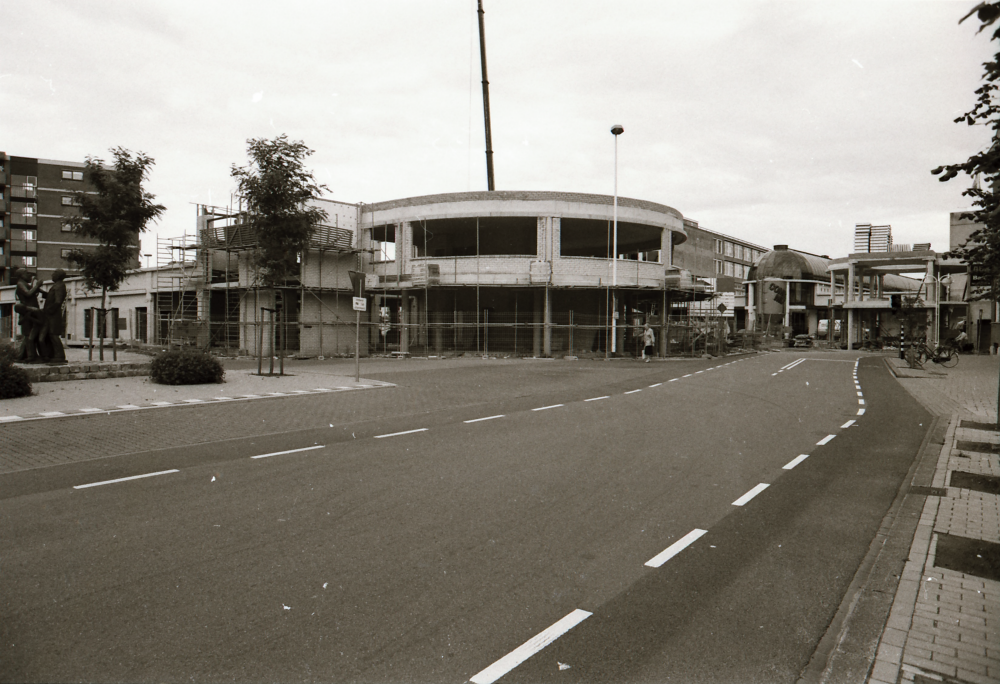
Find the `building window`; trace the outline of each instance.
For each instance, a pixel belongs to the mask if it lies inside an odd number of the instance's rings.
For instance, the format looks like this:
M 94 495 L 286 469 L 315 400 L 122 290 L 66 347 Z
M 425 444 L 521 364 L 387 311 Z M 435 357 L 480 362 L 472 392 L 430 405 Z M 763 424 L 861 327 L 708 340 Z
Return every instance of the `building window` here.
M 724 252 L 725 256 L 729 257 L 733 257 L 733 243 L 726 241 L 724 243 Z
M 723 272 L 723 262 L 720 260 L 714 260 L 714 264 L 715 268 L 714 269 L 716 274 L 721 275 Z
M 715 245 L 715 252 L 719 254 L 723 253 L 723 241 L 719 239 L 714 239 Z
M 79 171 L 63 170 L 62 173 L 62 179 L 66 180 L 83 181 L 83 172 Z
M 744 258 L 744 246 L 738 244 L 734 245 L 734 258 L 741 260 L 745 259 Z
M 34 267 L 36 264 L 36 256 L 22 256 L 22 262 L 25 267 Z
M 68 248 L 64 248 L 66 249 L 61 249 L 61 257 L 65 259 L 68 259 L 73 250 Z
M 61 232 L 73 232 L 73 224 L 68 221 L 63 221 L 61 224 Z
M 734 264 L 728 261 L 724 263 L 724 275 L 731 277 L 734 275 Z
M 62 196 L 62 206 L 79 206 L 80 202 L 75 196 Z
M 12 239 L 22 239 L 26 241 L 35 241 L 37 238 L 37 232 L 34 230 L 20 230 L 22 231 L 12 231 Z M 20 233 L 20 237 L 16 236 L 18 232 Z

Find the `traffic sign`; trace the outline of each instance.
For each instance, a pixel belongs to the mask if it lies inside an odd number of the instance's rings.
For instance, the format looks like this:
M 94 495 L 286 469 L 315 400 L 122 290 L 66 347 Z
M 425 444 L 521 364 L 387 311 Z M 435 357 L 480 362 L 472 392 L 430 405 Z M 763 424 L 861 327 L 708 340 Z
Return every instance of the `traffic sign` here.
M 353 310 L 361 312 L 367 311 L 367 299 L 363 297 L 353 297 Z

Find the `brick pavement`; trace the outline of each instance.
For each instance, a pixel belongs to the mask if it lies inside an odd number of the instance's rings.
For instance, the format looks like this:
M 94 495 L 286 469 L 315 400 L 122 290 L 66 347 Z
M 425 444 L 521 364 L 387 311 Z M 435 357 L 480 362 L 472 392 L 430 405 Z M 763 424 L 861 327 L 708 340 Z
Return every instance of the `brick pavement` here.
M 926 496 L 920 518 L 868 679 L 871 684 L 925 683 L 931 682 L 996 684 L 1000 679 L 1000 581 L 981 576 L 997 572 L 964 564 L 962 573 L 944 566 L 954 563 L 946 558 L 941 544 L 959 542 L 979 549 L 986 548 L 976 542 L 1000 543 L 1000 495 L 951 485 L 954 473 L 1000 476 L 1000 455 L 958 448 L 958 442 L 1000 444 L 1000 433 L 961 425 L 963 420 L 996 424 L 998 369 L 996 356 L 962 356 L 959 365 L 951 369 L 931 368 L 924 372 L 907 371 L 898 359 L 887 359 L 902 385 L 931 412 L 949 417 L 949 426 L 937 458 L 930 495 Z

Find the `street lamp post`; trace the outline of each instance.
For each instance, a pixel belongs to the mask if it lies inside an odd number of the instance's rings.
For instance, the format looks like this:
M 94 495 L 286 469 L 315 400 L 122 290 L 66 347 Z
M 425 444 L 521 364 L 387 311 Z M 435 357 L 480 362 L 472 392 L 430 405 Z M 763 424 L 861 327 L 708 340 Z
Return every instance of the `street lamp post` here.
M 617 181 L 617 144 L 618 136 L 624 132 L 623 126 L 619 124 L 615 124 L 611 129 L 615 141 L 614 164 L 614 193 L 613 216 L 613 242 L 611 258 L 612 260 L 612 273 L 613 307 L 611 353 L 615 355 L 617 344 L 617 321 L 618 317 L 617 294 L 617 211 L 618 202 Z
M 940 345 L 940 335 L 941 331 L 940 318 L 940 287 L 950 285 L 952 279 L 947 274 L 937 277 L 930 275 L 926 275 L 923 282 L 932 282 L 938 285 L 935 291 L 934 303 L 935 307 L 934 326 L 934 346 Z

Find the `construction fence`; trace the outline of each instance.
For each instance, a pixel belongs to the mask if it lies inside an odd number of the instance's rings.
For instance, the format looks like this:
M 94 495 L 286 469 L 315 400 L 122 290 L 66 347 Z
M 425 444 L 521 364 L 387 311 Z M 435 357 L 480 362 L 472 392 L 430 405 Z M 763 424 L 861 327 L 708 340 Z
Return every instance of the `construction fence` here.
M 544 355 L 546 337 L 551 356 L 608 354 L 611 331 L 608 317 L 570 312 L 552 313 L 548 324 L 531 312 L 520 313 L 484 311 L 431 312 L 415 317 L 415 321 L 403 322 L 397 309 L 365 313 L 358 330 L 354 321 L 339 319 L 323 321 L 304 319 L 298 315 L 268 312 L 254 321 L 225 320 L 222 316 L 208 322 L 209 347 L 255 354 L 258 348 L 266 354 L 277 353 L 305 356 L 353 355 L 356 338 L 360 340 L 360 353 L 365 356 L 388 355 L 405 351 L 413 355 L 467 354 L 520 357 Z M 680 356 L 721 355 L 735 350 L 760 348 L 762 337 L 751 333 L 733 334 L 725 319 L 671 315 L 662 325 L 659 316 L 636 315 L 624 322 L 619 321 L 615 355 L 641 356 L 643 325 L 648 321 L 656 336 L 655 355 Z M 190 345 L 204 338 L 192 328 L 189 332 Z M 204 323 L 191 323 L 204 329 Z

